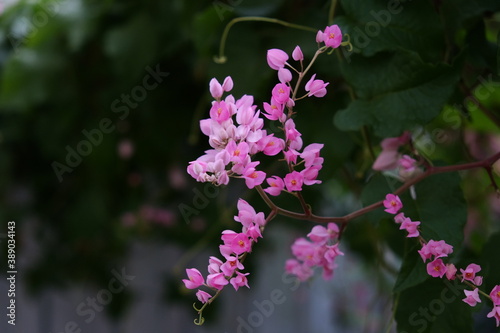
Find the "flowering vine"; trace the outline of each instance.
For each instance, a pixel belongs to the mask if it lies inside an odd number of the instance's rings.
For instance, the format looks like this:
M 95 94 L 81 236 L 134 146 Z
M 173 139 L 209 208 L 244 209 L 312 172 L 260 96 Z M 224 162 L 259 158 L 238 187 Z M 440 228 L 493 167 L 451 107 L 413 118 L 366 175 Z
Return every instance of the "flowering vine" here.
M 245 200 L 239 199 L 234 220 L 242 225 L 238 231 L 224 230 L 221 235 L 220 256 L 209 257 L 206 277 L 196 268 L 186 269 L 187 279 L 182 280 L 188 289 L 197 289 L 196 296 L 202 307 L 193 306 L 200 316 L 194 322 L 200 325 L 204 322 L 203 310 L 215 300 L 225 287 L 230 285 L 236 290 L 242 287 L 250 287 L 243 261 L 262 237 L 269 222 L 278 215 L 317 223 L 306 236 L 296 240 L 291 247 L 293 258 L 286 261 L 285 270 L 302 281 L 309 279 L 314 273 L 315 268 L 321 269 L 323 278 L 327 280 L 332 278 L 336 267 L 335 259 L 343 254 L 339 247 L 342 232 L 349 221 L 377 208 L 384 207 L 386 212 L 395 215 L 394 220 L 407 233 L 407 237 L 417 238 L 423 247 L 419 252 L 424 262 L 428 261 L 427 272 L 434 277 L 459 278 L 472 289 L 466 291 L 464 301 L 473 307 L 480 300 L 479 292 L 494 303 L 493 311 L 487 316 L 496 318 L 498 324 L 500 313 L 500 286 L 496 286 L 488 296 L 477 288 L 482 284 L 482 277 L 476 274 L 482 269 L 474 263 L 458 272 L 454 265 L 443 261 L 454 249 L 442 240 L 424 240 L 419 233 L 420 221 L 413 221 L 399 211 L 404 207 L 398 195 L 432 174 L 483 167 L 491 175 L 492 164 L 500 158 L 500 153 L 481 161 L 459 165 L 435 167 L 398 151 L 400 147 L 411 142 L 411 133 L 404 133 L 401 137 L 385 139 L 382 143 L 383 150 L 372 167 L 381 171 L 395 169 L 399 170 L 399 178 L 405 183 L 382 200 L 342 217 L 323 217 L 314 214 L 301 193 L 304 187 L 322 183 L 319 176 L 324 160 L 320 153 L 324 145 L 320 143 L 304 144 L 303 138 L 294 121 L 296 103 L 305 98 L 320 98 L 326 96 L 331 84 L 308 73 L 319 54 L 333 51 L 341 46 L 350 47 L 350 42 L 337 25 L 331 25 L 317 32 L 316 38 L 319 47 L 307 65 L 301 48 L 296 46 L 290 55 L 281 49 L 270 49 L 267 53 L 267 62 L 270 68 L 277 72 L 278 83 L 272 88 L 269 100 L 259 109 L 251 95 L 243 95 L 238 99 L 229 93 L 233 88 L 233 79 L 227 76 L 221 84 L 216 78 L 210 80 L 209 89 L 213 99 L 208 118 L 200 121 L 200 129 L 207 137 L 211 148 L 187 166 L 187 172 L 199 182 L 209 182 L 219 186 L 228 184 L 232 178 L 242 179 L 248 189 L 255 189 L 270 209 L 270 213 L 258 212 Z M 261 168 L 260 159 L 262 155 L 277 157 L 286 168 L 283 174 L 269 175 Z M 287 195 L 295 198 L 300 205 L 302 212 L 289 211 L 276 205 L 272 197 Z M 264 127 L 264 119 L 278 123 L 279 133 L 270 133 Z M 224 61 L 223 45 L 218 61 Z

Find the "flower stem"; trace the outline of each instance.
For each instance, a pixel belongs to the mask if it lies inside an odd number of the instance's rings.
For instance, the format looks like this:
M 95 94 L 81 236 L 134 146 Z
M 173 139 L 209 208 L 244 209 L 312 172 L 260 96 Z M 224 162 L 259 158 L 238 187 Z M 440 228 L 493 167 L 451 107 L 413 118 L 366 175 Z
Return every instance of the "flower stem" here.
M 270 23 L 279 24 L 290 28 L 313 32 L 316 33 L 317 29 L 306 26 L 291 23 L 277 19 L 264 17 L 254 16 L 250 16 L 248 17 L 240 17 L 232 19 L 226 26 L 223 32 L 221 39 L 219 50 L 219 55 L 214 57 L 214 61 L 217 63 L 222 64 L 226 62 L 227 58 L 224 54 L 225 49 L 225 45 L 229 31 L 233 25 L 239 22 L 246 22 L 250 21 L 261 22 L 266 22 Z

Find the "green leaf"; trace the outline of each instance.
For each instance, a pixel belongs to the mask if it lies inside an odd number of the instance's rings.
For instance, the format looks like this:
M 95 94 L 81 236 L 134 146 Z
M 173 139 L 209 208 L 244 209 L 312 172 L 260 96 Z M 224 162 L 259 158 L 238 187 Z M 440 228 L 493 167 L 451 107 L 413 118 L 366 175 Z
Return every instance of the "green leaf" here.
M 344 66 L 343 73 L 347 81 L 352 85 L 358 98 L 336 114 L 335 123 L 341 130 L 357 130 L 366 125 L 372 127 L 376 135 L 381 137 L 398 136 L 405 130 L 414 128 L 418 124 L 425 124 L 438 115 L 452 93 L 459 76 L 456 68 L 444 64 L 434 65 L 423 63 L 415 53 L 400 53 L 394 54 L 382 53 L 370 58 L 353 56 L 351 65 Z
M 456 252 L 463 241 L 463 229 L 466 223 L 467 211 L 466 204 L 460 184 L 460 176 L 456 173 L 446 173 L 429 177 L 416 185 L 416 203 L 421 223 L 421 233 L 425 240 L 444 240 L 453 247 Z
M 349 33 L 355 52 L 370 56 L 382 51 L 404 49 L 418 52 L 425 60 L 436 61 L 441 57 L 444 49 L 441 23 L 439 17 L 429 1 L 393 1 L 371 0 L 343 0 L 341 4 L 346 15 L 336 18 L 335 23 L 341 27 L 343 33 Z
M 423 282 L 429 278 L 429 276 L 426 271 L 426 267 L 417 251 L 421 248 L 417 245 L 409 248 L 409 249 L 405 254 L 401 268 L 394 287 L 394 291 L 395 293 L 399 292 Z
M 465 333 L 472 332 L 472 324 L 471 307 L 462 302 L 463 293 L 461 284 L 459 280 L 450 281 L 437 278 L 430 278 L 425 282 L 413 287 L 407 289 L 399 294 L 395 316 L 397 323 L 398 332 L 417 332 L 421 333 L 425 332 L 438 333 L 448 332 L 459 333 Z

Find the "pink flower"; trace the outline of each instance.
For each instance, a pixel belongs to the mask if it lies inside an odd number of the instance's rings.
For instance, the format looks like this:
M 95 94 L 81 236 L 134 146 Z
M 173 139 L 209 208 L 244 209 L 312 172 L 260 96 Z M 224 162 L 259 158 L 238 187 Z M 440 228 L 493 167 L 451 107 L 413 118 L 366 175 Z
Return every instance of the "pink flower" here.
M 197 297 L 200 302 L 204 304 L 213 296 L 204 291 L 200 290 L 198 290 L 196 294 Z
M 310 278 L 313 274 L 313 270 L 308 266 L 301 264 L 298 260 L 294 259 L 288 259 L 285 264 L 285 270 L 289 273 L 297 276 L 298 279 L 303 282 Z
M 456 275 L 457 269 L 454 264 L 446 264 L 446 278 L 449 280 L 454 280 Z
M 222 89 L 226 92 L 228 92 L 232 90 L 233 86 L 233 81 L 231 77 L 229 76 L 227 76 L 224 81 L 222 85 Z
M 336 244 L 328 246 L 325 247 L 327 248 L 324 254 L 324 257 L 327 262 L 332 263 L 336 257 L 340 255 L 344 255 L 344 253 L 340 251 L 338 247 L 339 245 L 337 242 Z
M 416 160 L 407 155 L 403 155 L 399 161 L 399 165 L 404 169 L 409 172 L 413 171 L 415 168 L 416 164 Z
M 400 155 L 397 150 L 383 150 L 379 155 L 375 161 L 372 167 L 375 171 L 391 170 L 396 168 L 398 164 L 399 157 Z
M 464 269 L 460 269 L 460 270 L 462 274 L 462 283 L 465 279 L 466 280 L 473 282 L 476 276 L 476 273 L 480 271 L 481 269 L 481 267 L 479 265 L 475 264 L 470 264 L 466 267 L 465 271 Z
M 323 42 L 324 42 L 326 46 L 330 47 L 335 48 L 339 47 L 342 41 L 342 33 L 338 25 L 333 25 L 325 28 L 323 35 Z
M 324 35 L 323 31 L 319 30 L 316 35 L 316 42 L 319 43 L 323 42 L 324 40 Z
M 199 286 L 204 284 L 204 279 L 200 272 L 197 269 L 194 268 L 190 269 L 186 269 L 186 272 L 188 276 L 188 279 L 184 279 L 182 280 L 187 288 L 190 289 L 194 289 L 199 287 Z
M 220 268 L 222 272 L 226 276 L 231 276 L 236 269 L 242 270 L 245 267 L 239 261 L 237 257 L 231 256 L 227 258 L 226 257 L 227 261 L 225 263 L 220 266 Z
M 289 151 L 284 151 L 285 161 L 286 159 L 287 163 L 291 163 L 296 164 L 297 162 L 297 156 L 299 156 L 299 154 L 296 150 L 292 149 L 287 150 Z
M 315 165 L 317 166 L 312 166 L 305 169 L 300 172 L 303 178 L 303 183 L 306 185 L 320 184 L 323 181 L 317 179 L 318 174 L 320 169 L 321 169 L 321 165 Z
M 316 75 L 315 73 L 307 83 L 306 82 L 305 89 L 308 93 L 309 91 L 308 97 L 314 96 L 317 97 L 323 97 L 325 96 L 327 92 L 326 87 L 330 83 L 326 83 L 322 80 L 315 80 Z
M 284 68 L 280 68 L 278 71 L 278 78 L 281 83 L 286 83 L 291 81 L 292 79 L 292 74 L 289 69 Z
M 292 172 L 287 174 L 284 179 L 284 182 L 287 189 L 287 191 L 291 192 L 296 191 L 301 191 L 302 189 L 303 181 L 303 177 L 300 173 L 296 171 L 292 171 Z
M 271 176 L 273 177 L 267 178 L 267 183 L 271 186 L 263 190 L 265 191 L 265 192 L 273 196 L 278 196 L 284 188 L 284 183 L 282 179 L 280 177 L 276 176 Z
M 248 281 L 246 277 L 250 273 L 242 273 L 237 271 L 236 274 L 236 276 L 231 279 L 230 282 L 233 286 L 236 291 L 237 289 L 238 291 L 239 287 L 245 286 L 248 288 L 249 288 Z
M 323 163 L 324 159 L 320 157 L 320 152 L 321 150 L 324 146 L 324 144 L 313 143 L 305 147 L 303 151 L 300 155 L 300 157 L 304 160 L 306 169 L 307 168 L 316 165 L 320 165 Z
M 404 213 L 400 213 L 398 214 L 394 217 L 394 219 L 395 223 L 400 224 L 405 221 L 406 217 L 405 217 Z
M 384 207 L 386 208 L 385 211 L 391 214 L 396 214 L 403 206 L 401 201 L 399 197 L 393 194 L 388 194 L 387 193 L 386 198 L 383 202 Z
M 423 245 L 421 250 L 418 251 L 424 262 L 429 259 L 433 256 L 436 258 L 445 257 L 449 254 L 453 252 L 453 247 L 445 242 L 444 240 L 436 241 L 430 239 L 427 243 Z
M 473 307 L 474 306 L 478 303 L 481 303 L 481 300 L 478 293 L 478 288 L 476 288 L 472 291 L 468 290 L 464 290 L 464 292 L 466 296 L 467 297 L 463 299 L 464 302 Z
M 239 199 L 237 204 L 238 212 L 238 216 L 234 217 L 235 221 L 242 223 L 243 226 L 250 226 L 253 222 L 256 216 L 257 215 L 255 210 L 249 203 L 242 199 Z
M 284 67 L 287 60 L 288 60 L 289 56 L 283 51 L 279 49 L 269 49 L 267 52 L 267 60 L 268 64 L 272 69 L 277 70 Z
M 490 296 L 494 305 L 500 305 L 500 285 L 496 285 L 492 290 L 490 294 Z
M 496 320 L 496 325 L 497 327 L 500 326 L 500 306 L 495 306 L 490 313 L 488 313 L 487 317 L 490 318 L 494 317 Z
M 282 139 L 276 137 L 275 138 L 273 133 L 262 138 L 258 143 L 259 149 L 266 155 L 270 156 L 274 156 L 276 155 L 284 149 L 285 143 Z
M 418 225 L 420 225 L 420 222 L 418 221 L 412 221 L 408 218 L 405 218 L 405 221 L 402 222 L 400 228 L 401 230 L 404 229 L 408 232 L 407 238 L 417 237 L 419 236 Z
M 210 115 L 211 119 L 216 120 L 219 124 L 229 119 L 231 115 L 229 110 L 225 102 L 221 101 L 222 102 L 214 102 L 211 109 L 210 110 Z
M 220 271 L 220 267 L 223 263 L 221 260 L 216 257 L 212 256 L 209 258 L 209 262 L 208 269 L 209 274 L 213 274 L 221 272 Z
M 250 189 L 254 188 L 254 187 L 259 185 L 262 184 L 266 177 L 266 175 L 264 172 L 255 170 L 255 166 L 260 162 L 251 162 L 244 168 L 243 173 L 242 175 L 245 180 L 246 186 Z
M 217 79 L 213 78 L 212 78 L 209 84 L 209 89 L 211 94 L 213 98 L 218 99 L 219 99 L 222 97 L 223 91 L 221 84 L 219 83 Z
M 304 261 L 307 265 L 312 266 L 316 264 L 316 260 L 315 256 L 318 245 L 309 241 L 304 238 L 299 238 L 292 244 L 291 248 L 293 255 L 298 259 Z
M 219 290 L 223 289 L 223 287 L 229 283 L 223 273 L 217 273 L 215 274 L 211 274 L 207 276 L 207 284 L 208 286 L 216 289 Z
M 435 260 L 427 264 L 427 273 L 432 276 L 435 277 L 440 277 L 442 278 L 446 273 L 447 269 L 442 260 L 440 259 L 435 259 Z
M 304 58 L 304 56 L 302 52 L 300 47 L 298 46 L 296 46 L 292 53 L 292 58 L 296 61 L 302 61 Z
M 232 240 L 230 244 L 231 248 L 231 249 L 235 254 L 239 255 L 246 252 L 250 252 L 251 248 L 251 242 L 247 235 L 244 233 L 238 233 Z
M 275 85 L 275 86 L 272 90 L 272 96 L 276 101 L 276 102 L 280 104 L 284 104 L 289 100 L 290 96 L 290 87 L 283 83 L 280 83 Z
M 280 103 L 278 103 L 273 99 L 271 99 L 271 104 L 265 102 L 263 103 L 264 109 L 267 114 L 263 115 L 270 120 L 280 120 L 281 122 L 285 122 L 286 116 L 283 111 L 284 109 L 284 104 Z
M 320 225 L 315 225 L 317 226 L 314 226 L 309 234 L 307 234 L 307 238 L 308 236 L 313 242 L 322 244 L 327 242 L 330 238 L 330 234 L 326 228 Z

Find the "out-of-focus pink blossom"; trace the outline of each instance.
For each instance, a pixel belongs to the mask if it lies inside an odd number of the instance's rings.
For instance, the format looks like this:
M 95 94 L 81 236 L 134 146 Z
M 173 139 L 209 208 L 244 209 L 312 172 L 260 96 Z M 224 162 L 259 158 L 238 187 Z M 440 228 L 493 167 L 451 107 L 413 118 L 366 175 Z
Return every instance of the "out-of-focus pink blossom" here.
M 304 56 L 300 47 L 298 46 L 296 46 L 293 51 L 292 54 L 292 58 L 296 61 L 300 61 L 304 60 Z
M 447 269 L 442 260 L 438 258 L 433 261 L 428 263 L 427 266 L 427 273 L 430 275 L 434 277 L 438 277 L 442 278 L 446 273 Z
M 302 189 L 303 181 L 303 177 L 300 173 L 296 171 L 292 171 L 292 172 L 287 174 L 284 179 L 284 182 L 287 189 L 287 191 L 291 192 L 296 191 L 301 191 Z
M 464 290 L 465 296 L 466 296 L 463 300 L 464 302 L 473 307 L 474 306 L 478 303 L 481 303 L 481 300 L 478 293 L 478 288 L 475 288 L 475 289 L 471 291 L 469 290 Z
M 264 189 L 265 192 L 273 196 L 278 196 L 284 188 L 284 183 L 282 179 L 277 176 L 273 176 L 266 179 L 269 186 L 268 188 Z

